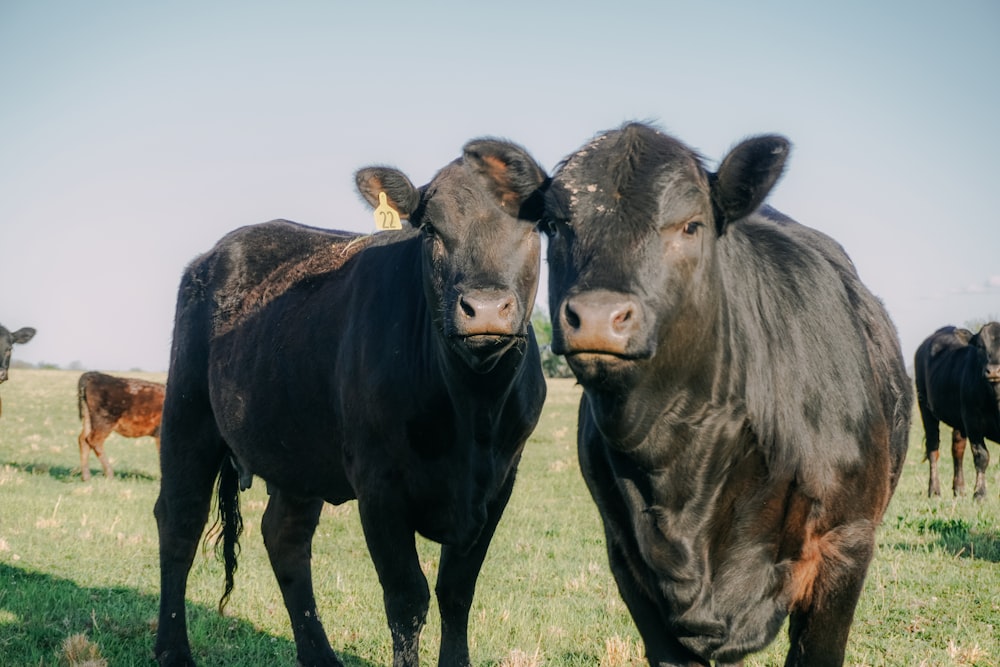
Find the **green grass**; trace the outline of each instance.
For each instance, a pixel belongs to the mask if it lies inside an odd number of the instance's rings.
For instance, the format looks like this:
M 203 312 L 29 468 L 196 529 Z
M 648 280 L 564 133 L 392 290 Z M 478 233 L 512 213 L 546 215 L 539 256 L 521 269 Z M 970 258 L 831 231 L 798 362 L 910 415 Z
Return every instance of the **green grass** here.
M 152 512 L 159 476 L 153 440 L 110 437 L 107 444 L 117 479 L 104 481 L 92 456 L 93 481 L 80 482 L 77 444 L 76 372 L 16 369 L 2 388 L 4 414 L 0 421 L 0 665 L 49 666 L 69 664 L 59 656 L 64 638 L 84 632 L 110 665 L 151 665 L 158 596 L 157 537 Z M 579 389 L 569 380 L 552 381 L 543 419 L 526 449 L 514 494 L 482 571 L 472 614 L 471 645 L 473 664 L 494 667 L 641 665 L 638 637 L 608 571 L 599 517 L 580 477 L 575 452 L 575 419 Z M 879 532 L 879 545 L 855 619 L 848 651 L 847 665 L 1000 666 L 1000 464 L 990 468 L 986 503 L 975 504 L 970 497 L 926 499 L 927 466 L 922 461 L 922 433 L 915 425 L 903 478 Z M 288 620 L 258 532 L 267 495 L 258 481 L 242 498 L 246 530 L 234 594 L 223 618 L 215 610 L 223 584 L 222 568 L 209 549 L 196 559 L 189 585 L 189 626 L 193 648 L 200 665 L 294 665 L 295 653 Z M 313 547 L 317 598 L 332 645 L 348 666 L 391 665 L 391 647 L 376 576 L 367 554 L 354 503 L 326 508 Z M 424 665 L 436 662 L 439 626 L 433 601 L 421 648 Z M 764 652 L 748 659 L 746 665 L 781 665 L 788 642 L 782 636 Z M 438 546 L 420 541 L 421 562 L 431 582 L 437 574 Z M 942 465 L 943 480 L 952 473 L 950 461 Z

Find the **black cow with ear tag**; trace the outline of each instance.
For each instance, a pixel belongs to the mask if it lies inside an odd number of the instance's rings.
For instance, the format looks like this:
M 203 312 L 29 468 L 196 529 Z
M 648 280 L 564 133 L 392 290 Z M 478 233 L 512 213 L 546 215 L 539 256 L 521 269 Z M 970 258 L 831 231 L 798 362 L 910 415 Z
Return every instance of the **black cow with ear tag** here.
M 266 480 L 270 494 L 261 532 L 291 620 L 300 665 L 340 665 L 317 615 L 310 564 L 311 543 L 324 502 L 339 504 L 356 498 L 369 551 L 381 583 L 396 667 L 415 667 L 430 594 L 418 560 L 414 536 L 420 534 L 443 545 L 435 590 L 441 615 L 440 665 L 469 665 L 468 618 L 477 579 L 493 533 L 510 496 L 522 448 L 538 420 L 545 395 L 545 384 L 530 322 L 540 269 L 540 220 L 545 172 L 523 149 L 506 141 L 483 139 L 467 143 L 461 156 L 419 189 L 399 170 L 377 166 L 357 172 L 357 187 L 371 205 L 389 207 L 387 226 L 404 219 L 401 229 L 368 236 L 320 230 L 281 220 L 235 230 L 190 265 L 181 280 L 162 429 L 162 487 L 155 509 L 160 535 L 161 603 L 155 653 L 161 665 L 193 664 L 185 623 L 185 586 L 217 482 L 226 583 L 222 606 L 232 590 L 240 530 L 239 489 L 253 474 Z

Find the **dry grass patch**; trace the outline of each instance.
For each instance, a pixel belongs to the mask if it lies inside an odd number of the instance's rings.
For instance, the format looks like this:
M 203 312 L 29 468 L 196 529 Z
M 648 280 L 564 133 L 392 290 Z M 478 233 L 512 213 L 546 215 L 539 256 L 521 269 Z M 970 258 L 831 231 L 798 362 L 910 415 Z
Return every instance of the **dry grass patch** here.
M 98 646 L 92 642 L 83 634 L 76 634 L 66 638 L 62 643 L 61 652 L 61 664 L 67 667 L 108 667 L 108 661 L 102 657 Z
M 617 635 L 605 639 L 605 652 L 600 661 L 600 667 L 638 667 L 643 664 L 643 649 L 638 643 L 629 638 L 622 638 Z
M 508 656 L 501 660 L 499 667 L 539 667 L 544 664 L 544 660 L 542 656 L 540 647 L 536 647 L 533 653 L 529 653 L 519 649 L 512 650 Z

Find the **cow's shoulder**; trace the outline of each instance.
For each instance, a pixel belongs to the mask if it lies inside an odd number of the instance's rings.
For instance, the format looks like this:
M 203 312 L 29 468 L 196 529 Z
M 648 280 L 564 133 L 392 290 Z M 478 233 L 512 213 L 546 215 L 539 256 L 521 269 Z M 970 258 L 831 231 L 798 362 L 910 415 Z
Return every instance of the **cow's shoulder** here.
M 956 351 L 964 349 L 968 347 L 974 335 L 972 332 L 966 329 L 952 326 L 946 326 L 940 328 L 932 334 L 928 341 L 928 352 L 931 359 Z
M 225 333 L 302 281 L 336 271 L 366 248 L 384 240 L 372 235 L 315 228 L 284 220 L 275 221 L 239 228 L 221 239 L 214 249 L 197 260 L 190 272 L 201 273 L 213 298 L 215 334 Z

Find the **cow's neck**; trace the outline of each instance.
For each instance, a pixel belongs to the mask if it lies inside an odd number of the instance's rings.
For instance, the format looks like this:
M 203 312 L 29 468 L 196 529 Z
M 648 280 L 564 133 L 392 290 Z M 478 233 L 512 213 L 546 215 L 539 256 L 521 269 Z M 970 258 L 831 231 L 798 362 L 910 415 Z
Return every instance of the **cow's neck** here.
M 436 348 L 442 376 L 454 403 L 458 405 L 493 407 L 497 409 L 505 400 L 519 374 L 523 372 L 525 345 L 517 345 L 508 350 L 490 371 L 481 374 L 473 370 L 438 336 Z
M 719 300 L 701 308 L 688 307 L 668 330 L 661 331 L 655 355 L 636 372 L 628 383 L 605 387 L 585 387 L 592 413 L 599 429 L 612 446 L 622 451 L 632 450 L 656 435 L 654 431 L 673 424 L 686 424 L 702 421 L 709 412 L 726 410 L 732 398 L 721 377 L 730 364 L 729 351 L 725 344 L 726 335 L 723 301 Z

